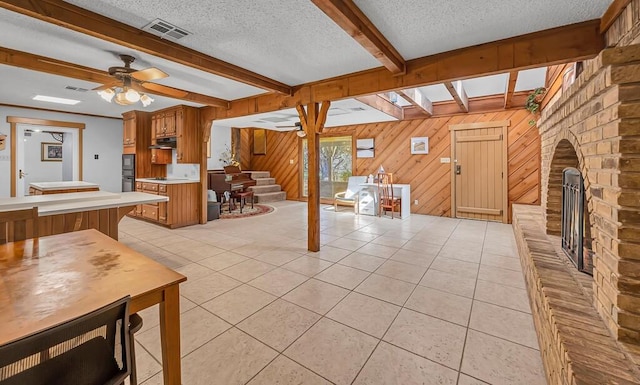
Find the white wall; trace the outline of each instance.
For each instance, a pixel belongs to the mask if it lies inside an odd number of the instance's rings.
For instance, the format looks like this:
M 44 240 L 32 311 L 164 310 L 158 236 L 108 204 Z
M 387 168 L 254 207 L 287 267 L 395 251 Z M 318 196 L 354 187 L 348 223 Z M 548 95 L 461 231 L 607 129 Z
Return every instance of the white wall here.
M 216 126 L 215 121 L 211 129 L 211 157 L 207 161 L 207 169 L 211 170 L 214 169 L 222 169 L 224 165 L 223 163 L 219 161 L 220 155 L 223 152 L 227 149 L 231 147 L 231 128 L 217 125 Z
M 25 171 L 28 175 L 25 175 L 25 195 L 28 195 L 29 184 L 33 182 L 58 181 L 62 181 L 62 167 L 63 163 L 58 161 L 41 161 L 41 143 L 55 143 L 50 134 L 39 132 L 33 132 L 31 136 L 25 136 L 24 146 L 25 164 Z
M 6 141 L 7 145 L 4 151 L 0 151 L 0 197 L 10 197 L 10 126 L 7 120 L 7 116 L 34 118 L 83 123 L 87 126 L 83 132 L 83 180 L 99 184 L 102 191 L 121 192 L 121 165 L 123 125 L 122 120 L 36 110 L 24 108 L 1 106 L 0 111 L 0 134 L 7 135 Z M 99 159 L 93 159 L 97 153 Z

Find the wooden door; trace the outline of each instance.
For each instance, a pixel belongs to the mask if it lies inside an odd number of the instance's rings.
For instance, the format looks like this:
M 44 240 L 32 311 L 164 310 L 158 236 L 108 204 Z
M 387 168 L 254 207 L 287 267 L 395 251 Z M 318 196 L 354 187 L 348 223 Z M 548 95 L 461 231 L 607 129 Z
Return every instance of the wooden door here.
M 507 223 L 507 182 L 506 135 L 509 122 L 492 122 L 488 123 L 477 123 L 456 125 L 451 127 L 452 135 L 452 212 L 454 217 L 495 221 Z

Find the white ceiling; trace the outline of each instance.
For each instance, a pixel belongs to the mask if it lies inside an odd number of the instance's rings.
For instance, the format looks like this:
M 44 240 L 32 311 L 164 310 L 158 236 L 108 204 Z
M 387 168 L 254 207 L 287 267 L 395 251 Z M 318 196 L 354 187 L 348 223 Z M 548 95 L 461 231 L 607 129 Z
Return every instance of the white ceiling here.
M 309 0 L 198 0 L 182 1 L 166 0 L 67 0 L 69 2 L 139 28 L 159 17 L 194 34 L 178 41 L 183 45 L 290 85 L 294 85 L 381 66 L 376 60 L 332 21 Z M 406 59 L 410 59 L 530 32 L 600 17 L 613 0 L 511 0 L 507 2 L 495 0 L 402 0 L 355 0 L 357 4 Z M 130 54 L 137 58 L 132 67 L 139 69 L 156 66 L 171 76 L 157 82 L 173 87 L 230 100 L 260 94 L 264 90 L 172 62 L 5 10 L 0 8 L 1 46 L 105 70 L 111 66 L 122 65 L 116 54 Z M 80 93 L 63 89 L 68 85 L 92 89 L 100 85 L 0 65 L 0 77 L 4 80 L 0 92 L 0 103 L 29 106 L 118 117 L 125 111 L 135 108 L 105 103 L 92 92 Z M 469 96 L 504 92 L 506 85 L 505 74 L 488 79 L 469 79 L 464 81 Z M 545 69 L 520 71 L 516 91 L 532 89 L 544 84 Z M 36 94 L 81 99 L 81 103 L 75 106 L 48 105 L 30 100 Z M 424 94 L 434 102 L 453 100 L 443 85 L 420 87 Z M 372 117 L 350 113 L 342 117 L 343 124 L 359 123 L 359 119 L 389 119 L 378 111 L 372 112 Z M 155 101 L 148 109 L 153 111 L 171 105 L 188 103 L 176 100 L 154 96 Z

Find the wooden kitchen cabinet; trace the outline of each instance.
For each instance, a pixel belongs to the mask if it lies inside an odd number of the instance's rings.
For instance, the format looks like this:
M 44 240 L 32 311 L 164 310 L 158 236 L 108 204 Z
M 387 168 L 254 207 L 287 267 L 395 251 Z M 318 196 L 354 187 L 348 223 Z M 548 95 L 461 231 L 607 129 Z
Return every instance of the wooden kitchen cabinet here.
M 136 150 L 136 125 L 137 123 L 136 116 L 132 114 L 127 114 L 129 115 L 124 116 L 123 123 L 123 153 L 128 154 L 135 154 Z
M 195 108 L 187 106 L 181 106 L 181 109 L 177 111 L 176 116 L 177 148 L 176 147 L 177 154 L 176 158 L 178 163 L 188 163 L 192 164 L 200 162 L 202 154 L 202 138 L 199 117 L 199 111 Z
M 199 217 L 198 202 L 200 191 L 200 183 L 183 183 L 173 184 L 142 182 L 139 191 L 152 194 L 165 195 L 170 198 L 168 202 L 161 202 L 141 205 L 141 211 L 138 217 L 173 228 L 181 227 L 199 223 Z
M 151 163 L 154 164 L 171 164 L 172 162 L 172 154 L 170 149 L 151 149 Z
M 156 138 L 171 137 L 176 136 L 176 108 L 170 109 L 161 111 L 163 112 L 158 112 L 152 115 L 152 128 L 153 134 Z

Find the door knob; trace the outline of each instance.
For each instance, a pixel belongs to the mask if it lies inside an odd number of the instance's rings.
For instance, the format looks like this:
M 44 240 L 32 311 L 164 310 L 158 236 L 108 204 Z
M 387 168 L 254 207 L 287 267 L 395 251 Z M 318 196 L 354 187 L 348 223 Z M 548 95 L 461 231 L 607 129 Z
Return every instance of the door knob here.
M 455 173 L 458 175 L 462 174 L 461 173 L 461 165 L 456 165 L 455 168 Z

